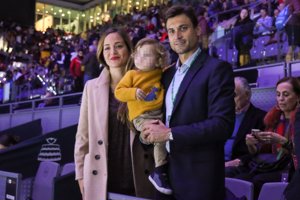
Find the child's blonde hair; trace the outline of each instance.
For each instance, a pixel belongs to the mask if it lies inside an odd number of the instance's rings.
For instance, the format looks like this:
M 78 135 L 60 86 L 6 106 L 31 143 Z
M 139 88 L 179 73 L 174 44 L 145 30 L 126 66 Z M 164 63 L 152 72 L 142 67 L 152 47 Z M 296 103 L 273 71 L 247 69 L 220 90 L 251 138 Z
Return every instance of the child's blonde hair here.
M 158 59 L 157 67 L 159 67 L 163 68 L 169 65 L 170 59 L 169 53 L 165 47 L 158 41 L 154 39 L 148 38 L 144 38 L 140 40 L 139 41 L 136 45 L 133 52 L 133 55 L 136 54 L 138 49 L 143 46 L 148 44 L 153 45 L 154 45 L 155 48 L 154 48 L 157 54 L 158 58 L 157 61 Z

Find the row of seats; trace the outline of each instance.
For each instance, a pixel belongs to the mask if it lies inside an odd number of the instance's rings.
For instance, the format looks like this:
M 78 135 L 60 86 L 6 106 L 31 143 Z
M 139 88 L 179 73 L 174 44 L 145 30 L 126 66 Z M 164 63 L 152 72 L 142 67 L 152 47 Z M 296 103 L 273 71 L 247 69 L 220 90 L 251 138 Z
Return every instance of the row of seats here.
M 35 178 L 28 178 L 22 181 L 21 200 L 26 200 L 30 199 L 35 200 L 63 200 L 70 199 L 74 200 L 81 199 L 79 192 L 79 188 L 75 180 L 75 163 L 68 163 L 61 167 L 58 163 L 54 162 L 41 162 L 37 172 Z M 146 199 L 125 195 L 113 193 L 108 193 L 108 200 L 146 200 Z M 63 180 L 65 176 L 69 180 Z M 71 180 L 71 186 L 69 181 Z M 71 194 L 72 192 L 77 194 Z M 62 181 L 59 183 L 57 182 Z M 60 194 L 65 193 L 62 195 Z
M 44 200 L 51 200 L 55 198 L 53 198 L 54 186 L 54 179 L 59 176 L 62 176 L 75 171 L 75 164 L 73 163 L 69 163 L 65 164 L 62 168 L 59 163 L 46 161 L 40 163 L 38 170 L 35 177 L 22 180 L 21 195 L 21 200 L 26 199 L 39 200 L 43 199 Z
M 286 53 L 288 50 L 288 46 L 287 37 L 285 33 L 282 33 L 282 35 L 281 39 L 279 43 L 272 43 L 268 44 L 268 42 L 270 38 L 270 36 L 265 36 L 257 37 L 259 38 L 253 40 L 253 46 L 251 50 L 250 49 L 251 58 L 254 60 L 263 60 L 269 58 L 275 58 L 275 61 L 277 56 L 284 57 Z M 218 46 L 217 50 L 217 54 L 220 59 L 225 60 L 231 63 L 233 63 L 237 62 L 237 50 L 235 47 L 229 48 L 230 45 L 231 47 L 230 41 L 231 43 L 230 39 L 226 38 L 225 37 L 225 42 L 220 43 Z
M 226 188 L 230 190 L 235 196 L 241 198 L 241 197 L 245 197 L 249 200 L 253 200 L 253 184 L 250 182 L 238 179 L 232 178 L 225 178 L 225 184 Z M 258 200 L 279 200 L 283 199 L 283 193 L 288 184 L 289 183 L 283 182 L 269 182 L 271 183 L 266 183 L 263 185 L 259 195 Z

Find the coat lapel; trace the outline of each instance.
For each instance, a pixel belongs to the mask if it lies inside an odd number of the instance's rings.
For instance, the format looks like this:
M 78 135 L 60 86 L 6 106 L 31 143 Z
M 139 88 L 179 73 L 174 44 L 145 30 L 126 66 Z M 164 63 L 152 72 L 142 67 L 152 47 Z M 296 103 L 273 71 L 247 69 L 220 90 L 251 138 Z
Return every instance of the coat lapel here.
M 203 52 L 202 51 L 198 57 L 192 65 L 185 76 L 181 84 L 180 85 L 175 101 L 172 113 L 174 113 L 174 112 L 179 104 L 179 102 L 180 102 L 190 83 L 193 79 L 197 72 L 201 69 L 206 58 L 206 53 Z
M 96 83 L 94 89 L 93 87 L 95 94 L 95 99 L 93 99 L 96 106 L 94 107 L 101 107 L 96 109 L 95 108 L 96 116 L 100 116 L 96 119 L 98 119 L 97 123 L 99 124 L 99 129 L 97 130 L 101 130 L 102 133 L 108 133 L 108 125 L 109 105 L 109 86 L 110 80 L 109 71 L 105 68 L 104 68 Z M 104 144 L 108 145 L 108 134 L 103 134 L 100 136 L 104 139 Z

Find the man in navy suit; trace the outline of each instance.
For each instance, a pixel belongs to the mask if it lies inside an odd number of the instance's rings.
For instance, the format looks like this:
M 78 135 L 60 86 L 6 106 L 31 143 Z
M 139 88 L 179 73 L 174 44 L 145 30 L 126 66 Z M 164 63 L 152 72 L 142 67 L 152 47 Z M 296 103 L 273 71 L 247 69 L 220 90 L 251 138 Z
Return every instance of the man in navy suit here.
M 235 114 L 233 73 L 230 64 L 211 57 L 201 50 L 198 45 L 198 41 L 200 33 L 196 16 L 192 8 L 183 6 L 173 6 L 166 12 L 166 25 L 171 47 L 180 56 L 175 66 L 171 67 L 165 71 L 162 81 L 166 90 L 164 110 L 165 118 L 165 123 L 158 120 L 154 120 L 144 125 L 143 131 L 141 135 L 142 139 L 152 143 L 161 142 L 167 142 L 167 149 L 169 149 L 169 178 L 173 191 L 173 198 L 180 200 L 220 200 L 224 199 L 225 190 L 224 183 L 224 143 L 230 136 L 233 130 Z

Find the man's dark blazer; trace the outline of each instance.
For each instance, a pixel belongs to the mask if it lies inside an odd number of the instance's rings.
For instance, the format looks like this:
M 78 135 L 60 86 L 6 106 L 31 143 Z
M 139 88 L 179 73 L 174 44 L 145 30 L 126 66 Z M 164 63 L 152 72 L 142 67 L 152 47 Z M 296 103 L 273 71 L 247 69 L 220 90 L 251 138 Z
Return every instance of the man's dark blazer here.
M 173 135 L 174 140 L 170 142 L 169 171 L 169 176 L 174 195 L 177 200 L 217 200 L 224 199 L 224 142 L 230 137 L 233 130 L 235 117 L 234 94 L 234 83 L 233 74 L 231 66 L 227 63 L 209 56 L 205 53 L 201 52 L 186 74 L 177 93 L 172 114 L 169 125 Z M 170 67 L 163 75 L 162 81 L 166 90 L 172 86 L 171 81 L 176 71 L 176 67 Z
M 244 117 L 241 123 L 235 138 L 234 143 L 232 149 L 232 160 L 238 158 L 242 160 L 243 162 L 243 159 L 247 159 L 247 155 L 249 155 L 249 152 L 245 141 L 246 135 L 247 134 L 251 133 L 251 129 L 257 129 L 264 130 L 265 128 L 264 123 L 263 121 L 266 114 L 266 112 L 256 107 L 252 104 L 250 104 L 250 106 L 246 112 Z

